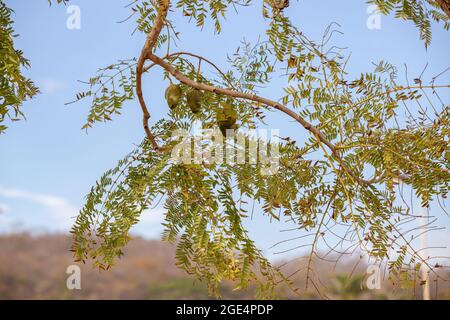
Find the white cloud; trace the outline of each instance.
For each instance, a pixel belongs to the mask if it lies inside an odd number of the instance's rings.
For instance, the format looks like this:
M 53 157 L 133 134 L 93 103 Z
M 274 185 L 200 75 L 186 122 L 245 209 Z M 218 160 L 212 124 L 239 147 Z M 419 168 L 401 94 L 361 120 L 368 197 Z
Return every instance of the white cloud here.
M 11 199 L 17 199 L 27 201 L 42 206 L 50 214 L 53 221 L 46 221 L 43 225 L 52 229 L 62 230 L 66 231 L 72 226 L 74 219 L 78 214 L 78 210 L 74 207 L 65 199 L 61 197 L 53 195 L 37 193 L 18 189 L 6 188 L 0 187 L 0 198 Z M 148 238 L 159 238 L 163 228 L 161 224 L 164 218 L 165 209 L 161 207 L 149 209 L 143 211 L 140 217 L 140 221 L 133 227 L 133 232 L 138 235 Z M 0 222 L 4 227 L 7 223 L 12 224 L 22 223 L 20 224 L 28 225 L 27 221 L 30 222 L 31 218 L 24 221 L 17 220 L 12 214 L 14 212 L 13 208 L 6 213 L 7 206 L 0 202 L 0 211 L 7 214 L 0 214 Z
M 11 225 L 13 222 L 10 217 L 6 214 L 8 212 L 9 208 L 6 204 L 0 203 L 0 228 L 3 227 Z
M 58 224 L 58 227 L 65 229 L 67 229 L 72 225 L 73 219 L 77 214 L 78 210 L 71 205 L 66 199 L 57 196 L 45 194 L 41 194 L 22 190 L 5 188 L 0 188 L 0 196 L 7 198 L 21 199 L 33 202 L 43 206 L 49 210 L 50 214 L 54 217 Z
M 46 94 L 52 94 L 63 90 L 67 88 L 67 86 L 64 82 L 52 79 L 45 79 L 41 81 L 40 80 L 39 86 L 41 91 Z
M 9 208 L 6 204 L 0 203 L 0 214 L 3 214 L 7 212 Z
M 160 238 L 161 233 L 163 230 L 162 222 L 164 218 L 165 209 L 161 207 L 154 208 L 145 210 L 141 213 L 139 222 L 133 227 L 133 233 L 134 233 L 143 237 L 152 239 L 156 238 Z
M 162 220 L 165 212 L 165 208 L 154 208 L 152 209 L 147 209 L 143 211 L 140 217 L 140 222 L 144 223 L 151 224 L 161 223 Z

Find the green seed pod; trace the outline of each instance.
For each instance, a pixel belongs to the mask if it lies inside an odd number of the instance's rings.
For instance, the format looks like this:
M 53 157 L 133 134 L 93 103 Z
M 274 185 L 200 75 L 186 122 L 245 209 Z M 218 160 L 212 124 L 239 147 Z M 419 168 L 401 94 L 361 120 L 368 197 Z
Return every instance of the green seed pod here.
M 186 96 L 187 102 L 187 104 L 193 113 L 197 113 L 200 111 L 201 107 L 202 93 L 200 90 L 194 89 L 190 89 L 187 94 Z
M 217 113 L 217 124 L 218 124 L 221 131 L 224 135 L 225 137 L 226 133 L 226 129 L 236 129 L 237 112 L 235 111 L 231 102 L 227 101 L 227 102 L 223 104 L 223 108 Z
M 226 131 L 227 129 L 231 129 L 235 130 L 238 129 L 239 126 L 236 124 L 231 125 L 233 126 L 227 127 L 229 126 L 219 125 L 219 128 L 223 135 L 224 136 L 226 137 Z
M 221 125 L 219 125 L 219 128 L 222 134 L 222 135 L 226 137 L 226 132 L 227 128 L 225 126 Z
M 175 109 L 178 104 L 180 100 L 182 93 L 181 87 L 178 85 L 170 84 L 166 90 L 165 93 L 165 97 L 167 102 L 170 109 Z

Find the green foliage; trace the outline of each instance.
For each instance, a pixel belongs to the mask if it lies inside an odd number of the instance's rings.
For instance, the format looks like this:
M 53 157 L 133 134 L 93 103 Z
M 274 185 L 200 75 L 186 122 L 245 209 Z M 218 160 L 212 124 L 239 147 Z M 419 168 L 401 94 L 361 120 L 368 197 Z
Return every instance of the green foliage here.
M 438 22 L 443 22 L 444 27 L 447 31 L 450 27 L 450 18 L 443 10 L 435 0 L 414 1 L 396 0 L 368 0 L 368 3 L 376 4 L 381 13 L 386 15 L 392 12 L 394 13 L 396 18 L 400 18 L 404 20 L 411 20 L 419 30 L 420 38 L 425 41 L 425 45 L 429 46 L 432 38 L 431 25 L 431 20 Z
M 11 16 L 14 13 L 0 0 L 0 134 L 4 132 L 7 128 L 3 123 L 5 119 L 9 119 L 13 121 L 17 121 L 24 116 L 20 108 L 24 101 L 36 95 L 38 91 L 32 81 L 25 77 L 22 73 L 22 68 L 28 68 L 30 65 L 28 60 L 24 58 L 22 51 L 18 50 L 14 47 L 14 39 L 17 35 L 12 28 L 13 22 Z
M 272 175 L 261 174 L 262 164 L 205 163 L 179 164 L 171 161 L 171 152 L 179 140 L 173 139 L 172 134 L 177 129 L 191 130 L 193 120 L 200 120 L 206 129 L 218 127 L 217 116 L 223 112 L 224 103 L 232 103 L 236 123 L 243 129 L 254 129 L 265 121 L 267 105 L 250 100 L 236 99 L 205 90 L 202 97 L 204 107 L 196 114 L 192 113 L 186 95 L 181 95 L 176 107 L 150 129 L 164 152 L 156 152 L 147 140 L 103 176 L 91 190 L 72 230 L 74 237 L 73 251 L 77 260 L 93 259 L 99 268 L 106 269 L 112 266 L 129 240 L 130 229 L 138 222 L 144 210 L 163 201 L 166 212 L 163 239 L 177 244 L 177 265 L 206 284 L 212 295 L 219 295 L 220 282 L 231 279 L 237 289 L 245 289 L 252 280 L 259 284 L 258 298 L 274 297 L 279 282 L 293 285 L 280 268 L 273 267 L 252 241 L 243 225 L 253 204 L 259 204 L 268 218 L 291 221 L 296 225 L 295 231 L 311 234 L 314 241 L 303 245 L 310 248 L 309 262 L 306 270 L 308 284 L 312 256 L 317 254 L 318 243 L 346 229 L 340 241 L 378 261 L 388 261 L 391 273 L 396 275 L 418 263 L 428 264 L 417 253 L 399 225 L 414 218 L 408 205 L 395 203 L 398 180 L 403 179 L 427 207 L 431 201 L 447 197 L 449 188 L 449 106 L 441 101 L 438 91 L 449 86 L 424 85 L 419 77 L 414 85 L 397 83 L 396 68 L 383 60 L 373 70 L 351 79 L 346 72 L 347 58 L 328 45 L 333 29 L 328 28 L 319 44 L 310 40 L 292 24 L 282 11 L 267 19 L 266 39 L 253 46 L 246 42 L 229 57 L 230 70 L 222 71 L 212 64 L 185 53 L 172 54 L 170 48 L 174 41 L 174 24 L 166 19 L 167 35 L 157 48 L 164 49 L 164 60 L 187 78 L 206 85 L 226 87 L 255 96 L 262 87 L 271 85 L 271 75 L 284 75 L 284 95 L 276 100 L 316 127 L 337 150 L 332 150 L 310 129 L 304 141 L 297 142 L 286 136 L 279 144 L 279 170 Z M 76 98 L 94 97 L 87 128 L 97 121 L 110 120 L 110 115 L 118 112 L 124 103 L 132 98 L 135 87 L 134 59 L 99 70 L 100 74 L 89 81 L 90 89 Z M 202 27 L 208 11 L 218 33 L 221 29 L 218 18 L 232 2 L 179 1 L 176 7 Z M 139 30 L 148 32 L 158 11 L 153 2 L 141 1 L 136 4 Z M 207 78 L 207 68 L 213 68 L 216 74 Z M 186 83 L 180 85 L 183 92 L 191 90 Z M 119 80 L 120 94 L 115 90 L 116 76 Z M 165 71 L 163 80 L 172 77 Z
M 14 38 L 18 37 L 13 28 L 13 24 L 12 15 L 14 11 L 8 7 L 0 0 L 0 92 L 0 134 L 4 133 L 8 126 L 3 124 L 6 119 L 13 121 L 17 121 L 25 117 L 21 109 L 22 104 L 27 100 L 32 98 L 40 92 L 32 81 L 23 75 L 22 70 L 30 67 L 30 62 L 24 56 L 22 51 L 15 48 L 14 43 Z M 66 4 L 69 0 L 57 0 L 58 5 L 60 3 Z M 48 0 L 50 5 L 52 0 Z
M 220 33 L 222 29 L 220 19 L 225 17 L 228 7 L 230 6 L 234 7 L 239 6 L 247 6 L 251 4 L 251 0 L 224 0 L 226 1 L 218 0 L 207 1 L 201 0 L 196 0 L 192 1 L 188 0 L 178 0 L 176 3 L 176 8 L 181 10 L 184 16 L 189 17 L 190 20 L 193 19 L 198 27 L 204 28 L 206 18 L 209 16 L 214 24 L 215 32 Z
M 151 297 L 162 300 L 167 299 L 186 299 L 186 297 L 197 300 L 198 299 L 208 299 L 206 288 L 204 285 L 197 283 L 193 283 L 192 278 L 176 278 L 176 279 L 168 281 L 164 283 L 154 285 L 150 287 Z
M 295 223 L 297 231 L 313 235 L 306 272 L 307 285 L 312 280 L 310 276 L 312 256 L 317 254 L 318 243 L 336 232 L 330 230 L 337 225 L 351 228 L 340 239 L 378 261 L 387 261 L 392 278 L 405 279 L 405 270 L 428 264 L 415 250 L 399 226 L 412 217 L 409 205 L 395 203 L 398 180 L 403 179 L 426 207 L 449 194 L 449 106 L 443 102 L 437 91 L 444 86 L 435 86 L 436 76 L 429 86 L 423 85 L 421 77 L 414 79 L 415 85 L 397 83 L 397 69 L 388 63 L 381 61 L 372 72 L 365 72 L 355 79 L 349 78 L 345 70 L 348 60 L 327 44 L 334 30 L 328 28 L 320 43 L 312 42 L 290 22 L 281 9 L 264 1 L 263 15 L 267 23 L 266 38 L 254 45 L 244 42 L 229 58 L 230 70 L 222 71 L 209 61 L 184 53 L 171 54 L 171 46 L 179 36 L 172 21 L 165 19 L 162 33 L 158 35 L 155 49 L 165 49 L 164 59 L 187 78 L 211 86 L 227 87 L 256 97 L 260 89 L 271 85 L 271 75 L 285 75 L 284 94 L 278 101 L 315 126 L 337 150 L 331 150 L 314 132 L 300 144 L 287 137 L 280 144 L 279 169 L 274 175 L 262 175 L 262 164 L 202 163 L 183 165 L 172 162 L 170 152 L 178 142 L 170 135 L 177 129 L 190 130 L 193 120 L 201 120 L 205 128 L 224 129 L 238 125 L 241 129 L 253 129 L 265 122 L 267 105 L 243 99 L 234 99 L 211 92 L 202 92 L 203 109 L 193 108 L 192 88 L 183 83 L 180 91 L 189 93 L 179 97 L 166 119 L 157 122 L 150 130 L 167 152 L 157 153 L 146 139 L 114 168 L 106 172 L 91 190 L 72 230 L 74 240 L 72 249 L 77 260 L 92 259 L 98 268 L 109 269 L 130 239 L 130 229 L 138 222 L 143 211 L 162 200 L 166 210 L 163 239 L 177 244 L 177 265 L 206 284 L 211 295 L 219 296 L 220 283 L 230 279 L 237 289 L 245 289 L 252 283 L 258 283 L 258 298 L 273 297 L 280 281 L 292 287 L 292 283 L 280 268 L 272 266 L 250 238 L 243 225 L 251 206 L 257 202 L 269 219 L 286 219 Z M 93 101 L 84 130 L 101 121 L 108 121 L 121 112 L 126 101 L 133 100 L 136 87 L 136 59 L 129 59 L 102 68 L 86 83 L 90 88 L 77 94 L 74 102 L 89 98 Z M 22 75 L 21 68 L 30 66 L 21 51 L 14 49 L 11 10 L 0 1 L 0 61 L 1 77 L 0 124 L 6 118 L 16 120 L 23 115 L 19 106 L 39 92 L 33 83 Z M 444 22 L 444 28 L 449 29 L 449 18 L 435 1 L 372 0 L 384 15 L 394 12 L 397 17 L 412 21 L 420 29 L 420 35 L 428 47 L 431 40 L 431 19 Z M 216 33 L 220 33 L 228 8 L 251 4 L 248 0 L 180 1 L 173 5 L 202 29 L 210 18 Z M 136 30 L 149 34 L 159 10 L 160 1 L 134 1 L 131 7 L 137 22 Z M 208 66 L 215 69 L 217 75 L 207 77 L 205 70 Z M 166 71 L 163 79 L 171 79 Z M 354 283 L 348 286 L 353 293 Z M 0 133 L 7 128 L 0 125 Z M 267 142 L 266 148 L 276 142 Z
M 364 276 L 358 275 L 350 278 L 345 274 L 337 274 L 333 280 L 333 284 L 330 289 L 330 293 L 334 295 L 337 299 L 348 300 L 353 300 L 361 296 L 366 290 L 363 286 Z
M 235 52 L 228 59 L 230 64 L 239 76 L 239 78 L 232 78 L 232 73 L 227 75 L 238 89 L 244 92 L 251 92 L 257 89 L 258 86 L 266 85 L 269 81 L 270 74 L 273 72 L 273 63 L 269 60 L 271 51 L 271 47 L 265 42 L 253 45 L 247 41 L 243 41 L 241 46 L 237 48 Z
M 114 114 L 120 115 L 122 106 L 125 101 L 130 100 L 134 98 L 135 80 L 135 73 L 136 59 L 130 59 L 128 60 L 121 60 L 114 64 L 99 69 L 96 76 L 90 78 L 88 82 L 84 82 L 90 87 L 87 91 L 82 91 L 76 94 L 76 99 L 68 104 L 89 98 L 92 98 L 91 106 L 87 121 L 81 129 L 87 129 L 92 127 L 95 122 L 102 122 L 111 121 Z
M 268 195 L 263 182 L 255 179 L 264 179 L 259 173 L 259 168 L 248 166 L 237 167 L 233 170 L 227 166 L 214 165 L 208 166 L 170 164 L 170 154 L 164 156 L 153 152 L 150 144 L 145 140 L 136 150 L 121 161 L 117 167 L 105 173 L 87 197 L 86 205 L 81 211 L 72 230 L 74 237 L 73 251 L 78 260 L 94 259 L 96 265 L 102 269 L 107 269 L 114 264 L 114 259 L 122 254 L 121 248 L 129 241 L 129 229 L 137 223 L 142 212 L 160 197 L 165 199 L 166 219 L 163 237 L 166 241 L 178 243 L 176 254 L 177 265 L 206 283 L 211 293 L 217 295 L 222 280 L 227 279 L 235 281 L 238 288 L 245 288 L 254 281 L 259 281 L 262 296 L 266 296 L 266 283 L 258 279 L 258 274 L 262 274 L 266 279 L 276 280 L 283 277 L 263 256 L 250 239 L 242 224 L 242 220 L 246 211 L 234 201 L 232 183 L 234 175 L 241 183 L 241 192 L 250 194 L 252 187 L 251 182 L 244 182 L 245 177 L 253 177 L 259 188 L 259 199 Z M 168 128 L 174 128 L 180 124 L 160 120 L 152 129 L 160 139 L 170 139 Z M 254 270 L 255 264 L 259 266 L 259 271 Z

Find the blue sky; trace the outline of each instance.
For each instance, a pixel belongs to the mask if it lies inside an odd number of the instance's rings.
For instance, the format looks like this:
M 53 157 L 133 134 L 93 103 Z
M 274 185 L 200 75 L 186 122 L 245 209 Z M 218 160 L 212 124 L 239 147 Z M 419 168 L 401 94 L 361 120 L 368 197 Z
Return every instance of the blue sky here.
M 70 30 L 65 26 L 68 15 L 64 6 L 49 6 L 46 0 L 22 1 L 5 1 L 15 11 L 15 29 L 20 35 L 15 43 L 31 61 L 33 67 L 25 73 L 38 84 L 42 92 L 36 99 L 25 103 L 23 109 L 28 119 L 11 125 L 6 134 L 0 137 L 0 211 L 0 232 L 22 229 L 38 231 L 68 230 L 72 218 L 83 204 L 83 198 L 91 186 L 102 173 L 113 166 L 143 138 L 139 105 L 134 101 L 126 104 L 122 115 L 110 123 L 97 125 L 87 133 L 79 129 L 84 123 L 89 107 L 87 102 L 65 106 L 83 86 L 76 80 L 87 80 L 99 68 L 122 59 L 137 57 L 145 37 L 141 34 L 130 35 L 134 27 L 134 22 L 116 23 L 130 14 L 124 6 L 130 1 L 114 0 L 88 0 L 70 1 L 81 8 L 81 30 Z M 433 27 L 433 40 L 430 48 L 426 51 L 416 28 L 409 23 L 383 16 L 380 30 L 367 29 L 367 6 L 363 0 L 331 1 L 302 0 L 294 3 L 286 10 L 292 21 L 312 39 L 319 39 L 329 23 L 333 21 L 340 24 L 343 35 L 336 35 L 335 44 L 347 48 L 351 56 L 348 69 L 352 76 L 372 69 L 372 62 L 387 60 L 402 69 L 406 63 L 411 77 L 419 75 L 426 63 L 430 64 L 424 76 L 427 80 L 449 66 L 450 34 L 437 25 Z M 214 35 L 209 24 L 201 31 L 178 14 L 172 13 L 178 30 L 182 32 L 179 49 L 201 54 L 225 67 L 226 54 L 232 52 L 243 38 L 254 42 L 264 33 L 265 23 L 261 16 L 261 3 L 257 2 L 251 7 L 243 8 L 238 15 L 231 11 L 220 35 Z M 286 234 L 280 233 L 281 225 L 265 223 L 266 218 L 256 215 L 255 220 L 248 224 L 258 244 L 264 249 L 280 240 L 286 239 Z M 160 71 L 145 78 L 144 87 L 147 101 L 151 101 L 153 120 L 162 117 L 167 110 L 164 106 L 163 93 L 167 83 L 160 81 Z M 145 215 L 143 223 L 136 227 L 135 233 L 149 237 L 158 237 L 163 210 L 156 209 Z M 299 128 L 284 125 L 286 120 L 283 116 L 271 115 L 272 128 L 282 128 L 282 135 L 299 136 Z M 263 90 L 266 96 L 279 97 L 282 91 L 275 86 Z M 448 230 L 439 239 L 450 240 Z M 443 225 L 450 225 L 445 216 L 442 220 Z

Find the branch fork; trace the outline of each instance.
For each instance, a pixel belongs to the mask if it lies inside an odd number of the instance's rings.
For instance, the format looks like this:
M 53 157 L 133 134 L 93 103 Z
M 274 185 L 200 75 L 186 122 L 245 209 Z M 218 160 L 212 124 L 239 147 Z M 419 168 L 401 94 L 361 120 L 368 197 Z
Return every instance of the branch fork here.
M 162 2 L 152 28 L 148 35 L 137 64 L 136 81 L 136 91 L 143 114 L 143 124 L 144 130 L 155 151 L 162 152 L 162 148 L 158 144 L 155 137 L 150 130 L 148 123 L 150 118 L 150 114 L 145 102 L 142 91 L 142 74 L 155 65 L 159 65 L 161 67 L 182 83 L 192 88 L 196 89 L 224 95 L 231 97 L 255 102 L 278 110 L 286 114 L 300 124 L 307 130 L 322 144 L 328 147 L 333 157 L 339 164 L 342 169 L 356 182 L 362 186 L 378 183 L 381 179 L 375 179 L 366 180 L 356 175 L 345 163 L 341 155 L 337 146 L 327 139 L 321 130 L 303 118 L 294 111 L 276 101 L 253 94 L 240 92 L 231 88 L 222 88 L 198 82 L 187 77 L 166 61 L 167 58 L 183 54 L 192 56 L 207 62 L 217 69 L 213 63 L 203 57 L 187 52 L 181 52 L 169 54 L 162 58 L 154 54 L 153 51 L 159 35 L 165 23 L 170 4 L 170 0 L 162 0 Z M 145 60 L 149 60 L 154 63 L 148 67 L 144 68 Z

